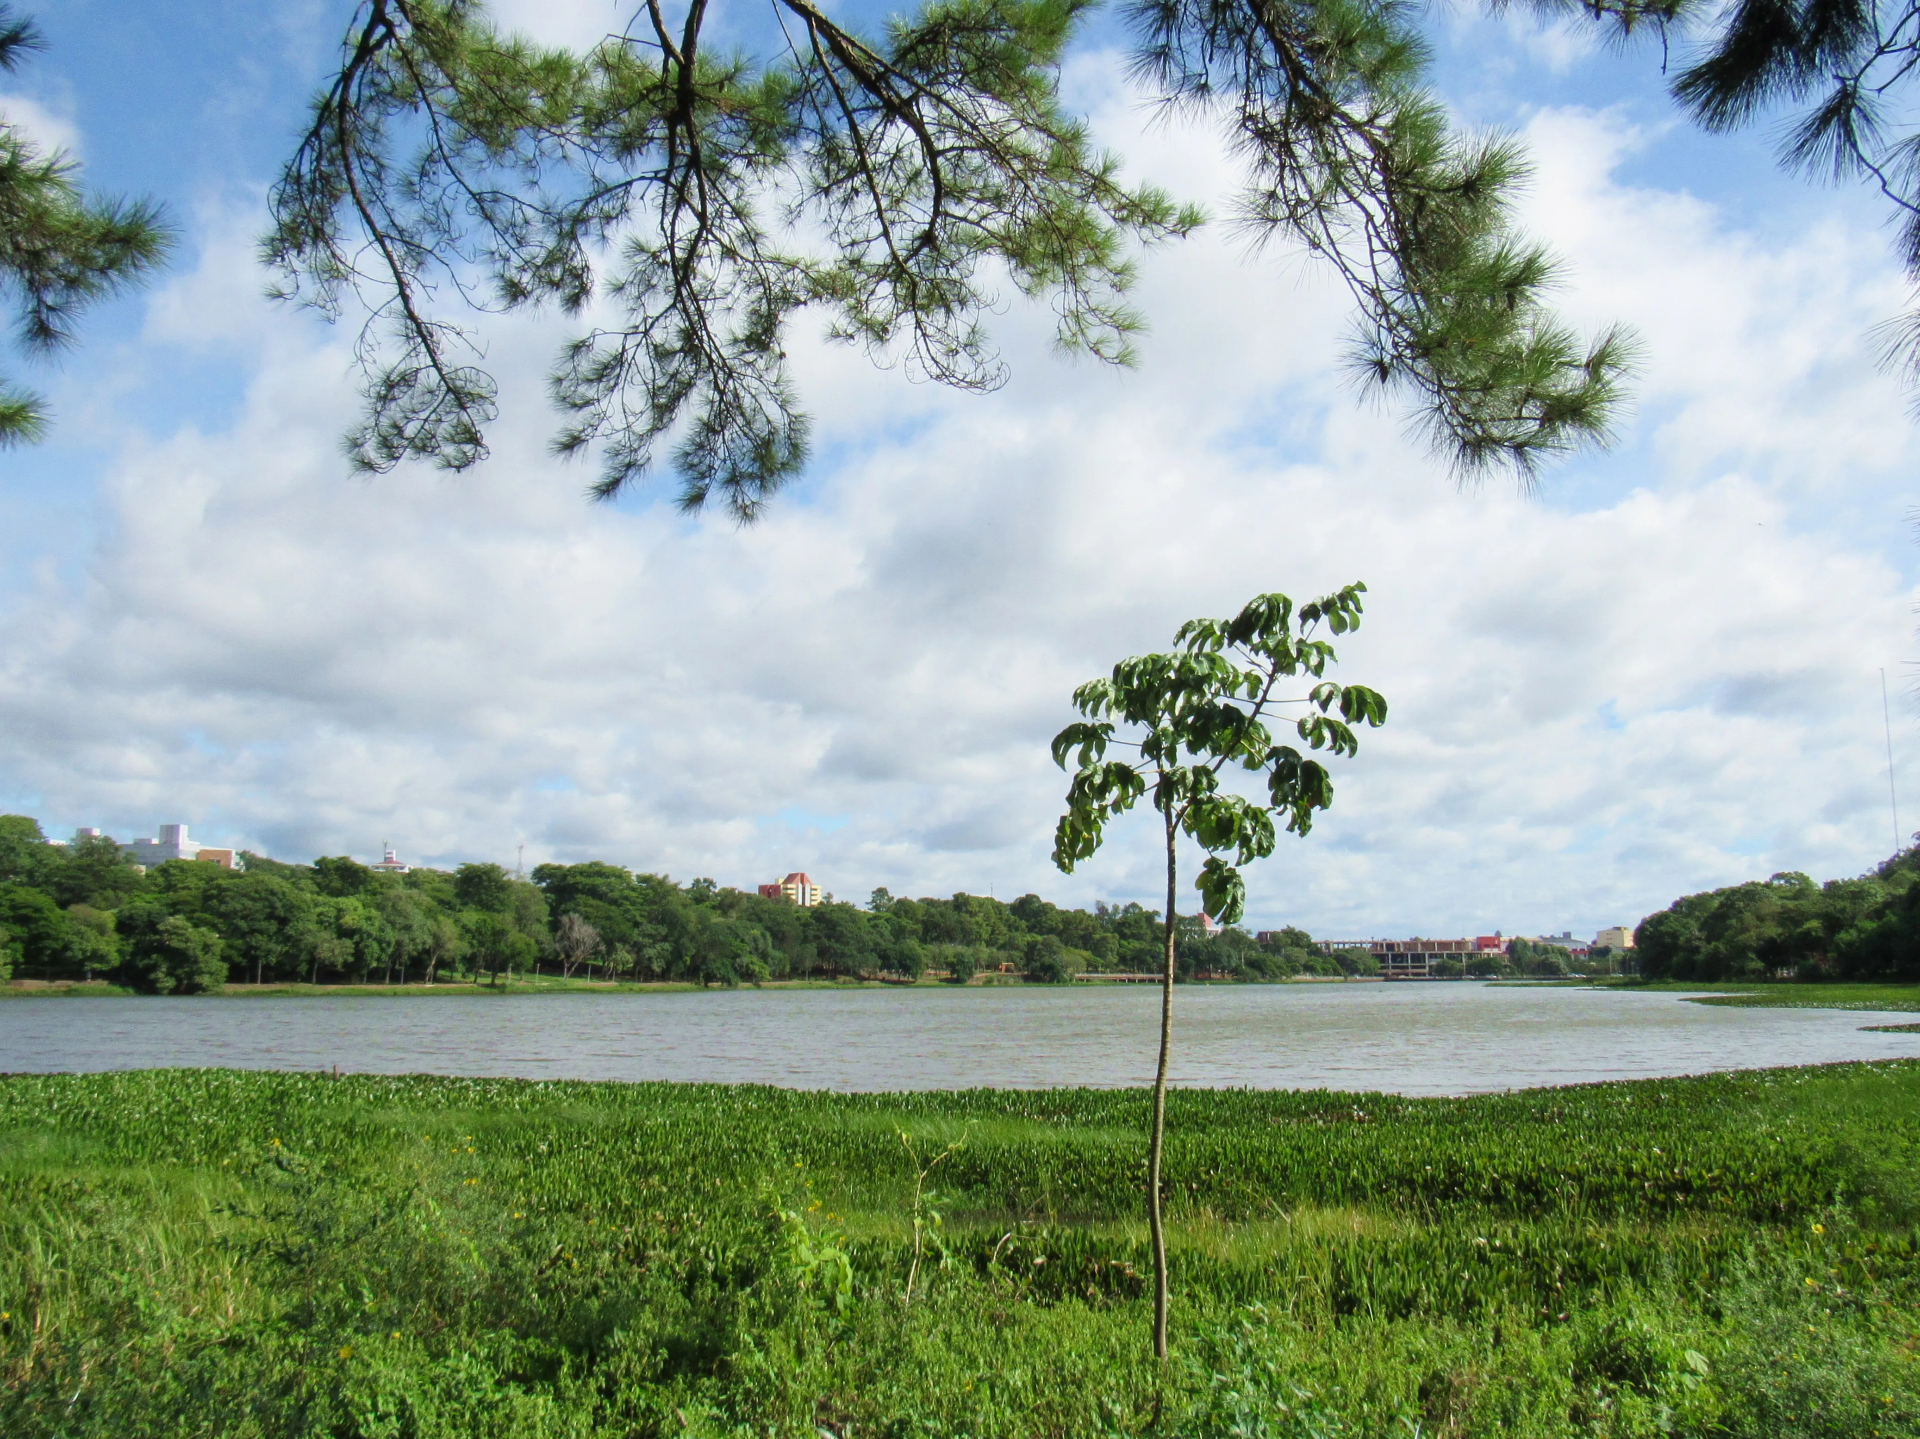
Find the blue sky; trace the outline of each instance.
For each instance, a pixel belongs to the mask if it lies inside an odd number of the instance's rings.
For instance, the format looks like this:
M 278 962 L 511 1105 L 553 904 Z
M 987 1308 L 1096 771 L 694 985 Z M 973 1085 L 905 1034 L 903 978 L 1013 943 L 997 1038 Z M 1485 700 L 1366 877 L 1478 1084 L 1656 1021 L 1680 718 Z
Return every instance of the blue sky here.
M 290 859 L 395 844 L 418 860 L 596 858 L 741 885 L 801 867 L 841 894 L 1035 890 L 1074 901 L 1151 895 L 1151 846 L 1134 832 L 1069 881 L 1045 862 L 1062 783 L 1043 753 L 1077 681 L 1265 588 L 1297 593 L 1365 577 L 1377 596 L 1348 668 L 1394 700 L 1394 718 L 1344 776 L 1335 815 L 1250 877 L 1255 921 L 1361 934 L 1584 930 L 1637 918 L 1683 891 L 1795 867 L 1823 877 L 1863 870 L 1890 848 L 1877 670 L 1893 680 L 1899 777 L 1915 742 L 1911 427 L 1899 383 L 1874 369 L 1867 332 L 1907 298 L 1872 197 L 1778 174 L 1766 134 L 1700 136 L 1666 102 L 1656 52 L 1583 46 L 1576 32 L 1454 10 L 1433 22 L 1442 92 L 1467 123 L 1524 131 L 1538 162 L 1528 222 L 1567 258 L 1566 312 L 1585 328 L 1625 318 L 1648 344 L 1640 398 L 1618 448 L 1556 467 L 1531 499 L 1494 484 L 1468 494 L 1340 381 L 1341 298 L 1295 256 L 1253 260 L 1221 229 L 1144 261 L 1141 300 L 1156 323 L 1138 370 L 1117 376 L 1049 354 L 1043 316 L 1011 306 L 1001 328 L 1015 383 L 984 400 L 934 393 L 800 334 L 794 348 L 822 437 L 814 467 L 755 531 L 674 516 L 654 490 L 611 509 L 581 499 L 588 471 L 546 459 L 538 376 L 565 329 L 546 318 L 492 326 L 488 345 L 513 395 L 483 473 L 350 479 L 334 444 L 353 413 L 344 336 L 266 300 L 250 255 L 270 181 L 332 56 L 348 5 L 65 1 L 38 14 L 52 48 L 0 88 L 0 114 L 77 149 L 91 185 L 163 199 L 183 231 L 179 256 L 160 285 L 98 310 L 59 367 L 13 366 L 55 402 L 53 439 L 0 457 L 0 806 L 129 835 L 168 821 Z M 1234 172 L 1209 134 L 1144 127 L 1102 21 L 1073 58 L 1067 89 L 1143 173 L 1218 207 Z M 618 19 L 614 5 L 519 3 L 502 13 L 574 42 Z M 737 3 L 721 13 L 746 38 L 761 12 Z

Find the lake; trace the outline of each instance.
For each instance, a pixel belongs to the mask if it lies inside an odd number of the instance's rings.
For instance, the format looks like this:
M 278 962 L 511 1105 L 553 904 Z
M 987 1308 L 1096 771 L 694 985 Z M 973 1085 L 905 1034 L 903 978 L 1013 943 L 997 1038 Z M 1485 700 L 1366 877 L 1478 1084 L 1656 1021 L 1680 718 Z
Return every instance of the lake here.
M 1083 985 L 1070 987 L 894 988 L 487 996 L 33 999 L 0 1002 L 0 1072 L 210 1067 L 586 1079 L 745 1082 L 845 1091 L 1138 1085 L 1152 1081 L 1158 988 Z M 1920 1057 L 1920 1034 L 1864 1033 L 1863 1025 L 1912 1022 L 1916 1016 L 1808 1009 L 1730 1008 L 1689 1003 L 1669 994 L 1442 983 L 1185 987 L 1177 991 L 1172 1081 L 1189 1086 L 1371 1090 L 1433 1095 L 1873 1058 Z

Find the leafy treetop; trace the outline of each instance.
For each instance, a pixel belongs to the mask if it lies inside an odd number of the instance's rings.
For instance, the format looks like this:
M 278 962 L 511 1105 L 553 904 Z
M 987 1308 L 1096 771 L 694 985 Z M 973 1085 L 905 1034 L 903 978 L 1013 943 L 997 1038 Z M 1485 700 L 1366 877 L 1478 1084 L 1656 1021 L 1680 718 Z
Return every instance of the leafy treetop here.
M 1319 760 L 1274 740 L 1265 716 L 1281 704 L 1305 706 L 1292 728 L 1310 751 L 1357 754 L 1356 723 L 1377 727 L 1387 719 L 1386 699 L 1366 686 L 1337 684 L 1322 677 L 1336 656 L 1330 641 L 1315 637 L 1321 625 L 1336 636 L 1358 626 L 1365 586 L 1357 583 L 1295 610 L 1284 594 L 1260 595 L 1231 620 L 1198 619 L 1180 627 L 1174 652 L 1132 658 L 1115 665 L 1110 678 L 1088 682 L 1074 693 L 1074 704 L 1087 719 L 1063 728 L 1052 744 L 1056 764 L 1076 758 L 1067 811 L 1058 822 L 1053 860 L 1066 873 L 1098 851 L 1108 822 L 1131 809 L 1152 788 L 1152 806 L 1163 816 L 1170 846 L 1175 831 L 1186 834 L 1210 854 L 1196 882 L 1210 915 L 1232 924 L 1243 912 L 1245 893 L 1238 867 L 1272 852 L 1276 838 L 1272 815 L 1285 814 L 1287 831 L 1304 835 L 1333 798 L 1332 778 Z M 1229 764 L 1266 775 L 1268 804 L 1221 789 L 1220 774 Z M 1318 680 L 1303 697 L 1277 694 L 1282 680 L 1302 676 Z M 1118 743 L 1137 748 L 1137 759 L 1108 759 L 1108 749 Z M 1116 740 L 1116 724 L 1134 727 L 1138 740 Z

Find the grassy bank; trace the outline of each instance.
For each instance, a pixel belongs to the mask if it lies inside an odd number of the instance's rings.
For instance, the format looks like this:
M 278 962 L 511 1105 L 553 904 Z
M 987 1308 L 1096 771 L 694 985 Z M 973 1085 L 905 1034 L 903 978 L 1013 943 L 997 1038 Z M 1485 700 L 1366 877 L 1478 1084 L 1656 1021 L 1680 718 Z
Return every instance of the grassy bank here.
M 1146 1247 L 1138 1220 L 1144 1098 L 1129 1091 L 836 1096 L 761 1089 L 192 1072 L 6 1077 L 0 1090 L 0 1430 L 12 1438 L 141 1434 L 389 1436 L 875 1435 L 1502 1436 L 1888 1436 L 1920 1433 L 1916 1229 L 1920 1199 L 1920 1064 L 1882 1063 L 1442 1100 L 1308 1093 L 1176 1092 L 1170 1104 L 1176 1360 L 1161 1374 L 1146 1357 Z
M 1619 981 L 1607 986 L 1699 996 L 1691 1002 L 1730 1007 L 1775 1007 L 1907 1012 L 1920 1012 L 1920 985 L 1858 982 L 1743 982 Z
M 570 993 L 640 993 L 712 991 L 726 986 L 680 981 L 595 980 L 538 975 L 521 975 L 496 983 L 490 978 L 443 979 L 431 984 L 335 983 L 311 984 L 297 981 L 229 982 L 220 988 L 191 998 L 241 998 L 265 996 L 519 996 Z M 854 977 L 763 980 L 748 987 L 765 990 L 866 989 L 914 988 L 944 990 L 955 987 L 941 974 L 927 974 L 912 980 L 894 977 Z M 0 998 L 103 997 L 139 997 L 133 989 L 104 980 L 16 980 L 0 983 Z M 1302 985 L 1378 983 L 1376 978 L 1303 976 L 1253 983 Z M 1033 982 L 1018 974 L 988 973 L 974 975 L 966 984 L 973 988 L 1026 985 Z M 1074 982 L 1088 984 L 1111 983 L 1110 976 L 1079 976 Z M 1194 982 L 1201 987 L 1228 986 L 1245 981 L 1211 980 Z

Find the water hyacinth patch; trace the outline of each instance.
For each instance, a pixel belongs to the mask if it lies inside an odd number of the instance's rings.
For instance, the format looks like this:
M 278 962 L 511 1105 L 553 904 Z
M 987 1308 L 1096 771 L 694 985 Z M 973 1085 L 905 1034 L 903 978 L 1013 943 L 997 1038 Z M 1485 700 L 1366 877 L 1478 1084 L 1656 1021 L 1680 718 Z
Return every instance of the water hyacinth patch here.
M 755 1088 L 183 1071 L 0 1079 L 0 1432 L 16 1436 L 184 1432 L 273 1435 L 990 1434 L 1368 1435 L 1891 1435 L 1916 1433 L 1914 1204 L 1920 1065 L 1887 1062 L 1426 1101 L 1382 1095 L 1173 1091 L 1168 1104 L 1170 1257 L 1182 1296 L 1170 1365 L 1145 1358 L 1152 1265 L 1137 1202 L 1146 1158 L 1140 1091 L 1061 1091 L 838 1095 Z

